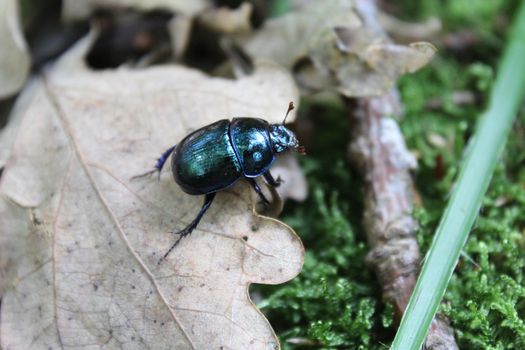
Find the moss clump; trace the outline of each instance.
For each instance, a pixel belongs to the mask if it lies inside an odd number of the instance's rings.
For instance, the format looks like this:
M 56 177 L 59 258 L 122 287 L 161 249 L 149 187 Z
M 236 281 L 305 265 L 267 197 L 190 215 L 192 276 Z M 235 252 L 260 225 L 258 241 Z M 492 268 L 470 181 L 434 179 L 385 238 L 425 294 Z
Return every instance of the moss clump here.
M 343 109 L 339 106 L 320 106 L 308 101 L 301 114 L 309 114 L 315 108 L 316 134 L 309 149 L 309 156 L 302 159 L 310 187 L 310 198 L 304 203 L 287 207 L 284 220 L 300 234 L 307 250 L 304 268 L 300 276 L 285 285 L 259 288 L 265 297 L 260 305 L 281 338 L 283 349 L 320 348 L 384 349 L 392 340 L 395 330 L 392 308 L 381 301 L 380 288 L 372 271 L 363 263 L 367 250 L 366 239 L 360 225 L 362 212 L 359 179 L 345 162 L 348 132 Z M 408 145 L 418 155 L 419 165 L 415 180 L 423 203 L 414 213 L 422 225 L 417 238 L 424 252 L 428 248 L 461 162 L 461 156 L 478 118 L 485 106 L 481 103 L 461 106 L 453 103 L 452 97 L 456 91 L 469 90 L 485 102 L 492 82 L 499 52 L 505 41 L 501 22 L 510 19 L 517 1 L 450 1 L 427 0 L 418 2 L 405 1 L 402 10 L 412 18 L 440 17 L 447 29 L 471 28 L 481 40 L 464 53 L 442 51 L 428 68 L 400 79 L 399 86 L 406 113 L 400 123 Z M 503 159 L 494 176 L 478 220 L 466 244 L 463 256 L 450 283 L 442 310 L 450 318 L 460 349 L 525 349 L 525 114 L 523 112 L 511 134 Z M 427 107 L 427 102 L 439 96 L 442 107 L 432 110 Z
M 290 208 L 284 220 L 300 234 L 306 249 L 305 264 L 300 276 L 282 286 L 258 288 L 268 297 L 258 305 L 270 318 L 272 324 L 281 338 L 284 349 L 297 347 L 296 343 L 306 343 L 317 347 L 367 349 L 379 348 L 376 335 L 391 334 L 392 311 L 384 312 L 385 307 L 380 301 L 380 289 L 371 270 L 367 268 L 364 261 L 367 249 L 364 237 L 360 234 L 359 221 L 360 209 L 359 182 L 356 176 L 348 171 L 345 160 L 346 138 L 348 127 L 341 116 L 343 112 L 340 106 L 333 106 L 320 113 L 314 122 L 320 125 L 320 133 L 313 140 L 325 140 L 308 148 L 309 156 L 301 159 L 309 181 L 310 197 L 307 202 Z M 336 137 L 327 137 L 335 130 L 339 130 Z

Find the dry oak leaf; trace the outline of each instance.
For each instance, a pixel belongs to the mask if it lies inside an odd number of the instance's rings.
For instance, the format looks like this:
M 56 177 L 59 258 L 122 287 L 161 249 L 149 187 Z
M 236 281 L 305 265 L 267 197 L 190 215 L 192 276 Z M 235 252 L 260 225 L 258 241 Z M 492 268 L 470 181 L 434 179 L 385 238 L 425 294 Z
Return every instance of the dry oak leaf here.
M 24 113 L 18 113 L 18 130 L 0 182 L 0 268 L 2 299 L 0 319 L 0 347 L 7 349 L 77 348 L 136 349 L 276 349 L 280 346 L 268 322 L 251 302 L 248 291 L 249 283 L 279 284 L 298 275 L 303 263 L 304 250 L 298 237 L 290 228 L 276 220 L 260 216 L 253 212 L 253 197 L 248 185 L 241 181 L 231 188 L 218 194 L 212 206 L 192 235 L 184 239 L 166 260 L 158 266 L 159 259 L 176 238 L 168 232 L 183 228 L 195 216 L 203 201 L 203 197 L 186 195 L 174 183 L 168 170 L 163 172 L 160 181 L 149 179 L 130 181 L 131 177 L 150 168 L 161 151 L 175 143 L 190 131 L 224 117 L 245 116 L 266 117 L 273 122 L 280 121 L 289 100 L 298 100 L 297 91 L 290 74 L 272 65 L 261 65 L 252 75 L 236 81 L 209 77 L 199 72 L 181 67 L 158 67 L 140 71 L 121 70 L 111 71 L 53 70 L 40 80 Z

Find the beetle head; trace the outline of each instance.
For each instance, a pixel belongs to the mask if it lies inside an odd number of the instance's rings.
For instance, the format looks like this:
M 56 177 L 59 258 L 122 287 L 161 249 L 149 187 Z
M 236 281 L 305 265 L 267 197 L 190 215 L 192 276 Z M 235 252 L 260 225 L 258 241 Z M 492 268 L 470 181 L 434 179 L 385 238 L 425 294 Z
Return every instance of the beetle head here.
M 300 146 L 298 141 L 294 133 L 283 125 L 279 124 L 272 124 L 270 127 L 270 136 L 273 149 L 276 153 L 280 153 L 290 149 L 297 151 L 302 154 L 304 153 L 304 147 Z
M 280 124 L 272 124 L 270 127 L 270 136 L 273 149 L 276 153 L 280 153 L 285 151 L 289 149 L 295 150 L 301 154 L 305 154 L 304 147 L 299 145 L 299 143 L 294 133 L 290 130 L 284 126 L 286 119 L 289 114 L 294 108 L 293 102 L 290 102 L 286 113 L 282 123 Z

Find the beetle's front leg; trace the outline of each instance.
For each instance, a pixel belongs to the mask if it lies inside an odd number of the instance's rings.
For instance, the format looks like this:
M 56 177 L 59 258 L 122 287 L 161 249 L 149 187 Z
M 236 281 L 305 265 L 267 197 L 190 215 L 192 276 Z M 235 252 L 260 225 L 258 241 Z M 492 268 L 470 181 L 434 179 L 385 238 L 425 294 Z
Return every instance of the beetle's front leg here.
M 269 170 L 264 173 L 263 174 L 264 177 L 266 181 L 270 186 L 275 187 L 279 187 L 283 181 L 280 177 L 279 175 L 277 179 L 276 179 L 273 177 Z
M 246 178 L 252 187 L 259 196 L 261 199 L 264 205 L 266 206 L 270 203 L 266 197 L 263 193 L 259 186 L 254 178 Z

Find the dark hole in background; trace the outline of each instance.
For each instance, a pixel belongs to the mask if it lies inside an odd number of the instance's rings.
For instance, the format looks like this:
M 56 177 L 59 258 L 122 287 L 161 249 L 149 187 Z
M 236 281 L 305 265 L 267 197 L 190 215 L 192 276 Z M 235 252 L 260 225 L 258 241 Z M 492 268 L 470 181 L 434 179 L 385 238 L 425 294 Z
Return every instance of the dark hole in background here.
M 155 10 L 143 14 L 138 12 L 130 11 L 115 13 L 105 10 L 99 10 L 93 16 L 93 21 L 100 27 L 101 32 L 86 57 L 87 64 L 94 69 L 115 68 L 127 62 L 135 62 L 147 54 L 162 47 L 170 47 L 171 41 L 167 28 L 168 23 L 173 16 L 171 13 L 161 10 Z

